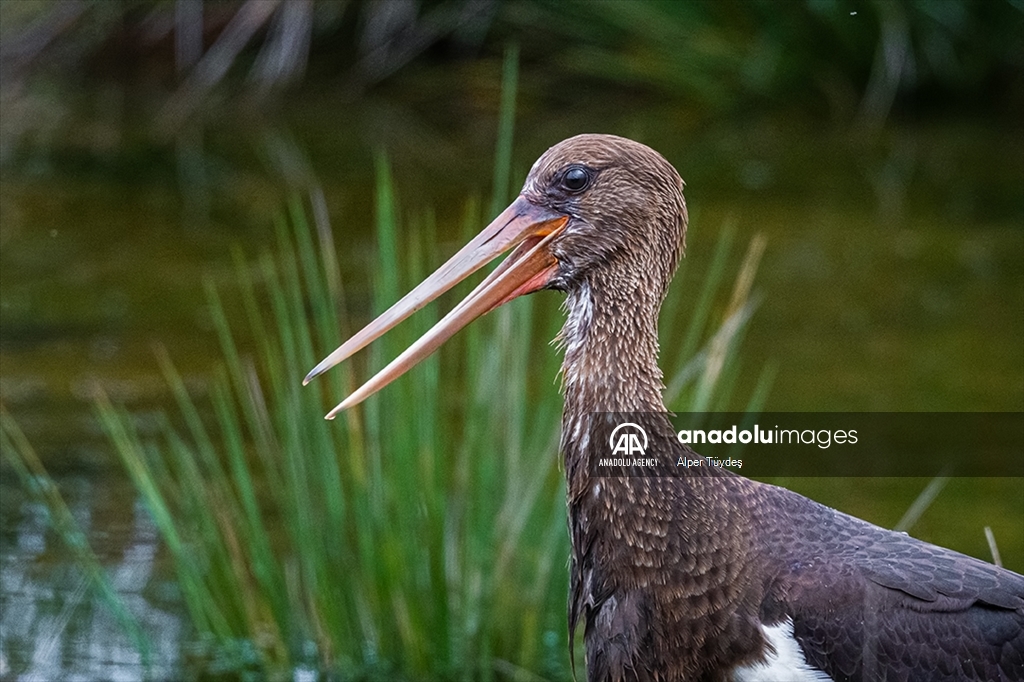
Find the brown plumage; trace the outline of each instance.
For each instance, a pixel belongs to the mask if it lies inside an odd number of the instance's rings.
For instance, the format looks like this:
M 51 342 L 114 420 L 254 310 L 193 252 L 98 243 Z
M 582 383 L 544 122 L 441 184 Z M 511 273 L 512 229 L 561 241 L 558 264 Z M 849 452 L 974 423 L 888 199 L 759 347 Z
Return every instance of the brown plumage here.
M 583 621 L 588 680 L 731 680 L 776 679 L 889 680 L 1024 680 L 1024 576 L 857 520 L 791 492 L 717 470 L 662 477 L 595 477 L 588 466 L 591 415 L 602 412 L 665 413 L 657 331 L 658 313 L 683 248 L 687 222 L 682 179 L 663 157 L 640 143 L 609 135 L 580 135 L 550 148 L 534 165 L 519 198 L 480 235 L 414 291 L 321 363 L 308 378 L 343 360 L 502 251 L 514 248 L 512 255 L 434 329 L 330 414 L 361 401 L 419 361 L 472 319 L 520 295 L 545 287 L 566 292 L 567 321 L 562 331 L 564 408 L 561 447 L 567 478 L 569 528 L 572 548 L 569 631 Z M 798 660 L 787 671 L 768 678 L 770 665 L 780 665 L 791 645 Z M 655 416 L 645 425 L 672 438 L 667 416 Z

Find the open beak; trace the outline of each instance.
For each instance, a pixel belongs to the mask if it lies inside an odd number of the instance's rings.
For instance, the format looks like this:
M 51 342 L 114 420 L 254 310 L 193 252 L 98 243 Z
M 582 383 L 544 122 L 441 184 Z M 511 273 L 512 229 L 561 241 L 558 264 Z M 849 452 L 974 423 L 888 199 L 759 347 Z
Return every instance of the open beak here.
M 460 303 L 410 347 L 327 414 L 326 419 L 332 419 L 340 412 L 361 402 L 397 378 L 426 357 L 473 320 L 517 297 L 543 288 L 556 273 L 557 262 L 550 249 L 550 244 L 565 227 L 569 217 L 532 203 L 520 196 L 479 234 L 436 271 L 390 308 L 343 344 L 315 367 L 304 379 L 303 384 L 352 355 L 501 254 L 514 247 L 514 251 Z

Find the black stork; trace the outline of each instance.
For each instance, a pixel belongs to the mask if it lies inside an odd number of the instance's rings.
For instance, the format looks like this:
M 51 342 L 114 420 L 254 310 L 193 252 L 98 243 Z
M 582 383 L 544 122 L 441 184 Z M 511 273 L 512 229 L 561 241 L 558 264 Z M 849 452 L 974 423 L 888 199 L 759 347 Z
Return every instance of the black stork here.
M 544 288 L 565 292 L 567 320 L 562 331 L 564 408 L 561 447 L 565 463 L 572 556 L 569 631 L 583 618 L 588 680 L 647 681 L 847 680 L 852 681 L 1024 680 L 1024 576 L 859 520 L 782 488 L 724 473 L 663 477 L 594 477 L 586 463 L 586 416 L 598 412 L 665 413 L 657 329 L 659 310 L 683 249 L 687 220 L 682 180 L 671 164 L 649 147 L 614 135 L 579 135 L 553 146 L 535 163 L 518 198 L 480 234 L 416 288 L 319 364 L 306 381 L 351 355 L 500 254 L 512 248 L 511 255 L 429 332 L 328 414 L 328 418 L 360 402 L 412 367 L 472 320 L 518 296 Z

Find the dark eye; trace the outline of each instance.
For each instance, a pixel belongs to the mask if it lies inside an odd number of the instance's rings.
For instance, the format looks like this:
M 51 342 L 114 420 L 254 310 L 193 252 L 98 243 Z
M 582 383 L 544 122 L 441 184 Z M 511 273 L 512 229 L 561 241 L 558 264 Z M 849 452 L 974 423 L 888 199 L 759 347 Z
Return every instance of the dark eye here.
M 573 166 L 566 171 L 562 179 L 562 183 L 563 188 L 571 192 L 579 192 L 587 188 L 591 180 L 591 176 L 587 169 L 579 166 Z

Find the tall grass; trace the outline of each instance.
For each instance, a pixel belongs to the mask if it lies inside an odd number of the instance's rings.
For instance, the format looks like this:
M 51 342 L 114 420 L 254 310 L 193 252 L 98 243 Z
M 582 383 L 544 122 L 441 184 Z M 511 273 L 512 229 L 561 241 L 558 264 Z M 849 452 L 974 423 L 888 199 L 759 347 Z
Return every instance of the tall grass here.
M 206 408 L 190 397 L 169 359 L 160 354 L 165 374 L 179 405 L 182 427 L 165 420 L 162 443 L 146 443 L 135 434 L 130 416 L 101 399 L 98 414 L 167 541 L 193 623 L 216 644 L 219 657 L 232 665 L 280 672 L 297 665 L 412 677 L 489 677 L 497 657 L 554 675 L 560 671 L 541 664 L 545 631 L 559 632 L 561 615 L 546 606 L 556 599 L 560 574 L 552 569 L 564 562 L 564 531 L 554 502 L 561 499 L 558 472 L 547 449 L 557 416 L 557 396 L 548 397 L 541 429 L 530 429 L 523 405 L 506 412 L 493 404 L 501 386 L 490 380 L 466 386 L 466 395 L 486 421 L 467 417 L 464 428 L 453 431 L 440 370 L 445 362 L 464 355 L 472 376 L 493 376 L 498 362 L 526 373 L 529 344 L 512 344 L 498 352 L 498 329 L 489 324 L 465 335 L 446 358 L 436 359 L 338 424 L 323 422 L 322 414 L 352 383 L 346 368 L 334 373 L 326 396 L 297 382 L 324 349 L 339 344 L 337 300 L 330 294 L 323 255 L 335 253 L 327 232 L 317 244 L 298 204 L 293 204 L 290 219 L 279 221 L 278 255 L 239 268 L 242 296 L 256 353 L 243 358 L 216 288 L 209 287 L 210 304 L 225 358 L 224 369 L 213 379 Z M 427 229 L 413 242 L 411 262 L 400 258 L 392 203 L 379 209 L 376 299 L 389 299 L 397 289 L 425 275 Z M 383 343 L 375 355 L 395 353 L 437 317 L 431 311 Z M 385 163 L 380 162 L 379 201 L 393 202 Z M 523 375 L 504 378 L 512 386 L 526 385 Z M 546 465 L 537 469 L 518 460 Z
M 284 675 L 295 666 L 342 671 L 347 675 L 426 679 L 567 677 L 565 613 L 567 543 L 562 480 L 556 457 L 560 401 L 553 382 L 559 361 L 554 350 L 533 343 L 532 336 L 552 335 L 560 320 L 524 299 L 469 327 L 435 357 L 336 423 L 323 422 L 322 413 L 356 382 L 345 365 L 327 375 L 323 390 L 300 386 L 299 379 L 326 350 L 337 346 L 349 324 L 336 282 L 331 232 L 310 228 L 298 201 L 278 223 L 277 253 L 250 262 L 238 256 L 238 278 L 248 329 L 232 329 L 218 288 L 208 285 L 209 302 L 225 358 L 204 399 L 191 396 L 165 350 L 157 355 L 179 411 L 162 419 L 162 437 L 151 441 L 138 435 L 132 415 L 99 396 L 96 412 L 166 541 L 191 620 L 208 648 L 204 666 Z M 724 400 L 750 303 L 741 299 L 738 310 L 714 325 L 713 305 L 695 307 L 687 332 L 704 341 L 669 382 L 690 395 L 673 403 L 682 410 Z M 378 257 L 374 289 L 376 310 L 426 274 L 426 264 L 440 262 L 430 246 L 432 229 L 401 232 L 386 162 L 378 164 Z M 438 318 L 433 305 L 382 340 L 372 354 L 373 367 L 397 353 Z M 724 258 L 716 261 L 701 299 L 719 297 Z M 684 302 L 674 295 L 663 313 L 667 323 L 680 317 Z M 240 352 L 241 335 L 255 343 L 252 354 Z M 749 259 L 737 282 L 744 282 L 755 266 Z M 483 219 L 471 203 L 467 223 Z
M 173 350 L 158 350 L 157 358 L 178 407 L 162 417 L 159 438 L 141 437 L 132 414 L 99 395 L 96 413 L 166 542 L 191 621 L 205 647 L 198 656 L 201 670 L 254 671 L 271 678 L 288 678 L 298 668 L 339 673 L 346 677 L 401 679 L 564 679 L 569 676 L 565 606 L 568 549 L 563 482 L 556 459 L 561 402 L 556 389 L 557 353 L 537 340 L 552 337 L 561 322 L 552 305 L 522 299 L 478 321 L 404 378 L 332 423 L 321 415 L 358 383 L 353 363 L 345 363 L 304 389 L 300 382 L 306 372 L 353 328 L 338 275 L 337 246 L 327 222 L 308 223 L 304 204 L 296 199 L 276 222 L 277 247 L 254 261 L 236 253 L 239 300 L 246 324 L 232 326 L 223 292 L 210 282 L 205 289 L 224 360 L 202 397 L 191 394 L 173 364 Z M 738 348 L 753 306 L 749 288 L 763 244 L 754 241 L 728 297 L 723 286 L 733 232 L 725 230 L 695 303 L 679 293 L 698 289 L 683 272 L 662 314 L 666 342 L 689 359 L 669 372 L 670 405 L 681 410 L 715 409 L 729 403 L 739 366 Z M 431 214 L 404 219 L 383 154 L 376 162 L 376 262 L 371 265 L 373 310 L 383 310 L 441 261 Z M 438 319 L 438 305 L 431 305 L 373 345 L 368 362 L 374 369 L 400 352 Z M 507 200 L 514 95 L 505 97 L 492 210 Z M 4 417 L 5 451 L 23 459 L 30 452 Z M 466 207 L 464 232 L 471 233 L 487 220 L 476 200 Z M 508 57 L 505 85 L 516 82 L 515 56 Z M 312 193 L 313 215 L 323 215 L 322 197 Z

